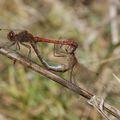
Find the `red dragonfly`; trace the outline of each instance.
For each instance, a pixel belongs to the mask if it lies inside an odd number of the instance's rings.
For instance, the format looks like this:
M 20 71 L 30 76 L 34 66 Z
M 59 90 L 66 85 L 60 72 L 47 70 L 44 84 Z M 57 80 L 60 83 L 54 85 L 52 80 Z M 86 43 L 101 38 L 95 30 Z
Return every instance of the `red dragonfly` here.
M 16 44 L 20 50 L 20 46 L 19 43 L 24 46 L 28 48 L 29 48 L 31 47 L 27 47 L 29 46 L 24 43 L 36 42 L 34 43 L 40 42 L 44 42 L 56 44 L 66 45 L 70 45 L 75 47 L 76 49 L 78 46 L 77 42 L 69 40 L 51 40 L 49 39 L 36 36 L 34 36 L 30 33 L 28 31 L 24 30 L 20 32 L 16 33 L 13 31 L 9 29 L 0 29 L 1 30 L 9 30 L 10 31 L 7 35 L 8 41 L 9 39 L 12 43 L 11 46 Z M 16 28 L 15 30 L 17 30 Z
M 7 30 L 10 32 L 7 35 L 8 40 L 12 43 L 8 46 L 10 47 L 14 45 L 16 45 L 16 49 L 17 47 L 20 51 L 20 44 L 24 46 L 29 49 L 29 53 L 28 55 L 32 54 L 31 53 L 31 47 L 32 46 L 35 52 L 42 63 L 47 69 L 59 72 L 63 72 L 68 70 L 69 68 L 69 67 L 65 65 L 51 66 L 43 59 L 38 48 L 37 49 L 37 44 L 35 43 L 42 42 L 57 44 L 64 45 L 68 45 L 69 48 L 71 46 L 71 50 L 69 49 L 69 51 L 67 47 L 66 50 L 66 52 L 73 53 L 76 49 L 78 46 L 77 42 L 69 40 L 49 40 L 49 39 L 36 36 L 33 36 L 32 34 L 25 30 L 21 31 L 17 33 L 16 34 L 13 30 L 7 29 L 0 29 L 1 30 Z M 31 45 L 30 47 L 30 45 L 24 43 L 30 43 Z M 16 29 L 14 30 L 18 30 L 20 29 Z
M 32 41 L 39 42 L 44 42 L 58 44 L 67 45 L 71 45 L 76 47 L 77 49 L 78 43 L 77 42 L 69 40 L 51 40 L 49 39 L 36 36 L 34 36 L 29 32 L 26 30 L 24 30 L 18 33 L 16 33 L 13 31 L 9 29 L 0 29 L 1 30 L 7 30 L 11 31 L 7 34 L 7 38 L 12 42 L 17 43 L 23 43 Z M 15 30 L 17 30 L 16 28 Z

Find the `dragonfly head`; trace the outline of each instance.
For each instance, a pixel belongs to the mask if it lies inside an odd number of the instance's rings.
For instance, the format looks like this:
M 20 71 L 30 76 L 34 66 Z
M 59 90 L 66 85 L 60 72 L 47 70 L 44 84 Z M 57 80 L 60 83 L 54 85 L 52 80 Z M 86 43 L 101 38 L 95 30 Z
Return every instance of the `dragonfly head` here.
M 10 41 L 14 41 L 15 40 L 14 37 L 15 39 L 15 35 L 14 31 L 10 31 L 7 36 L 7 37 Z

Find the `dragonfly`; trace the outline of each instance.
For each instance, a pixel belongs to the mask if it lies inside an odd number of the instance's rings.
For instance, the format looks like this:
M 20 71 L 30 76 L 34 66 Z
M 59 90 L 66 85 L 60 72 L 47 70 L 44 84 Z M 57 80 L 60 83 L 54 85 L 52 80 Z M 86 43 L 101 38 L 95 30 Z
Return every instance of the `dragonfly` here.
M 15 31 L 19 31 L 19 29 L 14 29 L 14 32 L 13 30 L 0 28 L 0 30 L 5 30 L 9 31 L 7 35 L 8 40 L 12 43 L 8 46 L 10 47 L 14 45 L 16 45 L 16 49 L 20 50 L 20 45 L 21 45 L 29 49 L 28 57 L 31 53 L 31 45 L 40 60 L 45 67 L 50 70 L 52 70 L 58 72 L 64 72 L 68 70 L 69 68 L 69 67 L 65 65 L 61 65 L 53 66 L 49 65 L 42 57 L 40 54 L 40 52 L 37 48 L 37 46 L 36 48 L 37 43 L 44 42 L 48 43 L 57 44 L 64 45 L 73 46 L 74 50 L 73 48 L 74 52 L 78 46 L 77 42 L 70 40 L 53 40 L 49 39 L 36 36 L 34 36 L 29 32 L 27 30 L 23 30 L 19 32 L 16 33 Z M 25 43 L 29 43 L 30 45 L 29 45 Z M 66 50 L 68 53 L 67 49 Z M 55 51 L 54 53 L 55 56 Z M 54 49 L 55 50 L 55 46 Z
M 16 33 L 15 31 L 8 29 L 3 29 L 1 28 L 0 30 L 7 30 L 9 31 L 7 35 L 8 40 L 11 42 L 10 47 L 14 45 L 16 45 L 19 51 L 20 49 L 20 45 L 22 45 L 27 48 L 29 49 L 29 54 L 31 54 L 31 45 L 40 61 L 46 69 L 51 70 L 55 72 L 64 72 L 69 71 L 69 78 L 71 82 L 77 84 L 76 81 L 80 80 L 81 81 L 85 82 L 88 78 L 91 79 L 88 81 L 93 82 L 90 80 L 93 80 L 94 80 L 95 74 L 92 72 L 86 67 L 80 63 L 78 61 L 76 57 L 75 52 L 76 51 L 78 47 L 78 43 L 74 41 L 70 40 L 53 40 L 32 35 L 31 33 L 26 30 L 22 30 L 22 31 Z M 40 50 L 37 45 L 41 42 L 51 43 L 54 44 L 54 55 L 57 57 L 63 57 L 65 58 L 67 62 L 65 63 L 60 64 L 55 66 L 51 65 L 50 66 L 46 60 L 45 60 L 41 54 Z M 56 47 L 60 48 L 57 50 L 63 50 L 61 51 L 56 51 Z M 62 49 L 64 46 L 65 46 L 65 49 Z M 28 43 L 30 44 L 25 44 Z M 16 30 L 17 32 L 17 29 Z

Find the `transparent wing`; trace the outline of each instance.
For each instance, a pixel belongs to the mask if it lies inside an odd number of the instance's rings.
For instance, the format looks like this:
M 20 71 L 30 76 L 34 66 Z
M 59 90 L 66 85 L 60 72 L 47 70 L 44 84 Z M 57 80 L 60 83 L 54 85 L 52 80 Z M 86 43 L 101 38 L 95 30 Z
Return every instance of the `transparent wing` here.
M 77 84 L 79 86 L 80 86 L 86 89 L 91 91 L 92 92 L 93 92 L 95 87 L 94 86 L 94 85 L 96 81 L 97 75 L 96 73 L 90 70 L 86 67 L 83 65 L 79 63 L 76 63 L 74 67 L 73 66 L 72 75 L 72 81 L 74 81 L 76 85 Z

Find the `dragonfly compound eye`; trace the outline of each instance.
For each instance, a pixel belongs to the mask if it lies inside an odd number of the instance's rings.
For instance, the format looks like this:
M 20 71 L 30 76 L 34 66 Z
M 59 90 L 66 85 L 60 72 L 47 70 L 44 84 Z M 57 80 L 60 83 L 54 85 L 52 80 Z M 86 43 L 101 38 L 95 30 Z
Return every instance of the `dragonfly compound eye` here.
M 15 33 L 12 31 L 10 31 L 7 36 L 7 37 L 10 41 L 14 41 Z

